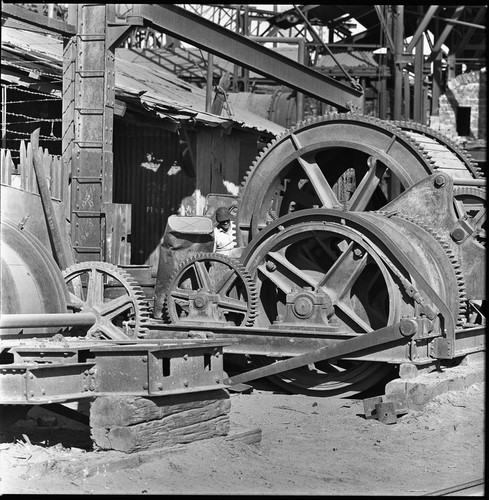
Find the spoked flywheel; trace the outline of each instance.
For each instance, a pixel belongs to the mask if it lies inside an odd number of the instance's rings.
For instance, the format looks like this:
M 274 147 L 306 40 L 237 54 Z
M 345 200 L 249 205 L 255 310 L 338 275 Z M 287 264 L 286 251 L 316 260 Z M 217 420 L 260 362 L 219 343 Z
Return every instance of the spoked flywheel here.
M 332 334 L 333 342 L 341 342 L 396 323 L 403 317 L 417 317 L 424 309 L 413 300 L 406 284 L 414 282 L 401 264 L 396 263 L 396 250 L 392 250 L 385 241 L 395 241 L 414 254 L 414 264 L 430 282 L 438 294 L 458 313 L 457 277 L 451 263 L 436 240 L 425 232 L 419 240 L 382 215 L 370 213 L 356 214 L 318 208 L 289 215 L 270 225 L 246 248 L 242 261 L 256 283 L 259 301 L 256 325 L 263 328 L 290 328 L 319 329 Z M 292 392 L 324 396 L 336 394 L 349 395 L 356 394 L 374 385 L 386 376 L 391 367 L 387 363 L 346 357 L 330 361 L 317 363 L 272 376 L 274 382 Z M 261 356 L 257 363 L 270 363 L 277 358 Z
M 229 324 L 236 326 L 252 326 L 256 315 L 257 296 L 254 284 L 248 273 L 237 261 L 215 253 L 200 253 L 184 261 L 176 270 L 171 279 L 165 302 L 166 313 L 172 323 Z
M 117 340 L 126 340 L 130 338 L 142 338 L 147 334 L 146 323 L 150 319 L 149 308 L 144 299 L 144 293 L 133 278 L 126 272 L 114 265 L 102 262 L 90 261 L 72 265 L 63 271 L 63 276 L 67 285 L 72 305 L 81 312 L 90 312 L 96 315 L 97 321 L 88 331 L 87 337 Z
M 237 218 L 238 234 L 245 246 L 250 241 L 269 223 L 281 216 L 301 210 L 316 207 L 355 211 L 378 210 L 399 195 L 402 191 L 435 172 L 434 163 L 429 153 L 407 133 L 393 123 L 367 116 L 351 114 L 331 114 L 302 122 L 275 139 L 257 158 L 243 181 Z

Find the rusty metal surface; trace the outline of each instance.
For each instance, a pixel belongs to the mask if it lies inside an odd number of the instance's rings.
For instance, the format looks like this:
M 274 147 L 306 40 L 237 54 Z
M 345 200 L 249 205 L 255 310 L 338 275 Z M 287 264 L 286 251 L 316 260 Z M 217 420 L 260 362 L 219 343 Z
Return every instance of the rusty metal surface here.
M 66 339 L 60 342 L 53 341 L 44 343 L 32 342 L 28 345 L 12 347 L 13 363 L 0 365 L 0 384 L 1 404 L 40 404 L 78 400 L 111 394 L 150 396 L 204 391 L 224 386 L 223 379 L 222 348 L 233 340 L 216 340 L 127 342 L 102 341 L 98 342 L 70 341 Z
M 60 270 L 49 252 L 35 237 L 26 230 L 22 230 L 7 219 L 3 219 L 1 235 L 2 241 L 2 294 L 1 309 L 2 313 L 59 313 L 66 312 L 67 302 L 67 291 L 61 276 Z
M 230 378 L 225 381 L 229 385 L 245 382 L 287 371 L 320 361 L 324 361 L 333 358 L 347 356 L 355 351 L 369 348 L 402 339 L 408 339 L 417 333 L 418 325 L 416 321 L 412 320 L 403 320 L 400 322 L 377 330 L 369 335 L 359 336 L 343 342 L 334 346 L 327 346 L 308 353 L 285 360 L 276 362 L 265 367 L 252 370 Z

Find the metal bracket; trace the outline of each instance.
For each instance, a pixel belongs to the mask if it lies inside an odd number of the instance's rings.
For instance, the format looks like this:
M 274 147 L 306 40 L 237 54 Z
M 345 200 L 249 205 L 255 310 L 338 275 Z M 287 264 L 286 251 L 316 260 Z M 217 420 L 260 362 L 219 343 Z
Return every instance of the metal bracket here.
M 127 37 L 134 27 L 139 26 L 144 26 L 144 21 L 142 17 L 138 16 L 132 16 L 127 18 L 127 22 L 122 24 L 123 23 L 107 23 L 107 48 L 115 48 L 114 46 L 120 43 L 123 39 Z

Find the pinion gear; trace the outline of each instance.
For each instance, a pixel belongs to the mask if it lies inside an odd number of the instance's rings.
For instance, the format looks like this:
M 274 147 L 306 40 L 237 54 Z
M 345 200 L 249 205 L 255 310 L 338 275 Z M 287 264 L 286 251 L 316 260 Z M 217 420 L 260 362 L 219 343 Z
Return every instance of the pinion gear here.
M 236 326 L 252 326 L 257 313 L 257 305 L 258 299 L 255 285 L 249 273 L 240 265 L 238 261 L 216 253 L 199 253 L 184 261 L 174 272 L 169 285 L 165 302 L 166 316 L 174 323 L 201 320 L 205 324 L 208 320 L 225 321 Z M 192 315 L 197 309 L 200 315 Z
M 124 340 L 130 338 L 144 338 L 147 334 L 146 322 L 150 319 L 149 307 L 145 300 L 143 291 L 130 274 L 114 265 L 107 263 L 94 261 L 74 264 L 65 269 L 62 274 L 69 291 L 71 302 L 80 311 L 93 313 L 97 318 L 96 322 L 88 331 L 87 336 L 91 338 L 100 338 L 118 340 Z

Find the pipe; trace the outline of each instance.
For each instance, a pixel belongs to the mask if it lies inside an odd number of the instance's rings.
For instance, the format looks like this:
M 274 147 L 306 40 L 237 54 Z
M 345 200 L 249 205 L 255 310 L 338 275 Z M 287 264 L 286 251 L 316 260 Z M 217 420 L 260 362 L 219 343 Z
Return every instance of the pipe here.
M 16 328 L 55 327 L 84 326 L 94 325 L 98 319 L 94 314 L 89 312 L 87 313 L 48 313 L 44 314 L 40 313 L 28 314 L 2 314 L 0 318 L 0 329 Z

